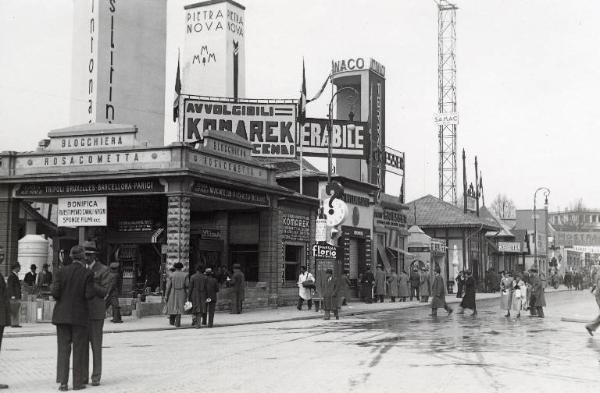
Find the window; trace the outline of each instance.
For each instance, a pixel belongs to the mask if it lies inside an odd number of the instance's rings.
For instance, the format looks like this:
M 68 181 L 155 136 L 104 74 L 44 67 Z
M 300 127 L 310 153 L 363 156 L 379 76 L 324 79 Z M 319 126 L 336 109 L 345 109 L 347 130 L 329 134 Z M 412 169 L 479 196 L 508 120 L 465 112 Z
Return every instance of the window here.
M 241 271 L 244 273 L 246 281 L 255 282 L 259 281 L 259 270 L 258 245 L 230 245 L 231 265 L 236 264 L 240 264 Z
M 302 246 L 292 245 L 286 244 L 285 247 L 284 274 L 284 279 L 287 285 L 288 284 L 296 283 L 300 272 L 300 267 L 303 261 L 304 247 Z

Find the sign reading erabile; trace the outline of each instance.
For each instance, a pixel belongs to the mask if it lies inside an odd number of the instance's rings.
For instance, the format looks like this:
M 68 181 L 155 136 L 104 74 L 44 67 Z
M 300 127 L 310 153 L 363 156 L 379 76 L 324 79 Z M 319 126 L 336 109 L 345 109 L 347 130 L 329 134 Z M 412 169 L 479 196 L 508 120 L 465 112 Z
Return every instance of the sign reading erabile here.
M 183 142 L 201 142 L 203 131 L 214 130 L 232 132 L 252 143 L 252 156 L 273 157 L 296 157 L 296 144 L 295 140 L 296 128 L 296 103 L 290 100 L 245 100 L 186 98 L 184 102 L 183 127 Z
M 368 123 L 364 122 L 356 122 L 344 120 L 334 120 L 331 142 L 332 155 L 336 157 L 351 158 L 368 158 L 368 148 L 369 138 Z M 303 155 L 327 157 L 329 148 L 329 135 L 330 121 L 327 119 L 315 119 L 311 118 L 306 120 L 299 128 L 298 143 L 298 149 L 302 148 Z

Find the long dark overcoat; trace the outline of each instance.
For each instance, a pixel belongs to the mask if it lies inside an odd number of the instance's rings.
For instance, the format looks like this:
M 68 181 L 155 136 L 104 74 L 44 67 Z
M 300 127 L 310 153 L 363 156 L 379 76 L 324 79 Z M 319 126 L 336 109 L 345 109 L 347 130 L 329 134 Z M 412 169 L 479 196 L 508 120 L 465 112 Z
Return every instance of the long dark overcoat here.
M 51 292 L 52 296 L 57 300 L 53 311 L 52 324 L 65 324 L 81 326 L 87 326 L 89 317 L 88 304 L 88 300 L 95 296 L 95 291 L 93 281 L 93 273 L 77 261 L 63 267 L 56 272 Z
M 402 297 L 409 297 L 410 295 L 409 282 L 409 278 L 407 274 L 403 272 L 401 272 L 399 276 L 398 282 L 398 286 L 399 296 Z
M 188 299 L 192 304 L 191 313 L 196 314 L 202 313 L 202 305 L 206 299 L 206 292 L 205 283 L 207 278 L 202 272 L 197 272 L 191 276 L 189 286 L 189 294 Z
M 208 310 L 208 306 L 211 302 L 216 304 L 217 300 L 217 294 L 219 291 L 219 286 L 218 282 L 216 278 L 212 276 L 207 276 L 204 281 L 204 291 L 205 296 L 202 303 L 202 312 L 207 314 Z M 211 299 L 210 303 L 207 302 L 207 299 Z
M 541 280 L 538 275 L 533 275 L 531 281 L 532 288 L 531 291 L 530 303 L 530 307 L 545 307 L 546 305 L 543 284 Z
M 167 300 L 167 314 L 171 315 L 184 314 L 184 305 L 187 298 L 188 278 L 187 274 L 181 271 L 176 271 L 172 273 L 167 282 L 166 292 L 168 297 Z
M 231 279 L 232 291 L 232 313 L 241 313 L 241 309 L 243 302 L 245 298 L 245 277 L 242 271 L 236 268 L 233 274 Z
M 460 305 L 462 308 L 466 308 L 474 310 L 476 306 L 475 296 L 476 298 L 476 284 L 475 279 L 471 276 L 472 277 L 467 277 L 464 283 L 464 295 L 462 301 Z
M 4 278 L 0 272 L 0 326 L 11 326 L 10 305 L 7 287 Z
M 331 277 L 324 280 L 322 285 L 323 309 L 326 311 L 331 311 L 336 309 L 339 307 L 338 298 L 339 285 L 337 279 Z

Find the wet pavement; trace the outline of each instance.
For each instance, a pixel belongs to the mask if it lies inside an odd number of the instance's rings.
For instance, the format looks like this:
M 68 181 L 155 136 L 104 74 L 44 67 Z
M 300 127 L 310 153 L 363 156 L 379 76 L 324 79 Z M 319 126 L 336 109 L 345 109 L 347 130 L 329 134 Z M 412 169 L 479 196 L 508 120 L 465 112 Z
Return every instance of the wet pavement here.
M 598 392 L 600 388 L 600 330 L 597 337 L 589 337 L 581 323 L 566 322 L 561 319 L 591 319 L 599 312 L 594 300 L 588 291 L 547 294 L 546 319 L 525 316 L 505 318 L 495 299 L 480 302 L 478 317 L 453 314 L 449 316 L 440 308 L 438 318 L 429 317 L 427 308 L 404 309 L 343 318 L 338 321 L 307 320 L 224 327 L 217 329 L 195 329 L 105 334 L 103 378 L 101 387 L 88 387 L 94 392 L 352 392 L 508 392 Z M 4 341 L 0 362 L 0 382 L 8 383 L 14 392 L 42 392 L 55 390 L 55 337 L 16 337 Z

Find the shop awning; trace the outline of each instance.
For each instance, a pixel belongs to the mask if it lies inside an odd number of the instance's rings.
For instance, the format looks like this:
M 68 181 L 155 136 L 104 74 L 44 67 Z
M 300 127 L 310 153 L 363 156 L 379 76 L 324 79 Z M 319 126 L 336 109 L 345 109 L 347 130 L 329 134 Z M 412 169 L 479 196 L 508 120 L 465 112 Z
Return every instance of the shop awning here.
M 403 255 L 409 259 L 414 258 L 414 254 L 408 252 L 402 249 L 389 247 L 386 247 L 386 252 L 387 252 L 393 256 L 394 258 L 398 258 L 400 254 Z

